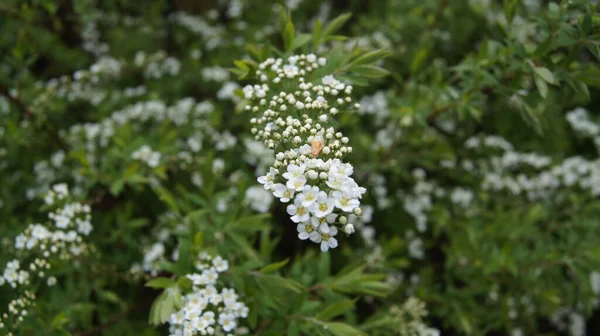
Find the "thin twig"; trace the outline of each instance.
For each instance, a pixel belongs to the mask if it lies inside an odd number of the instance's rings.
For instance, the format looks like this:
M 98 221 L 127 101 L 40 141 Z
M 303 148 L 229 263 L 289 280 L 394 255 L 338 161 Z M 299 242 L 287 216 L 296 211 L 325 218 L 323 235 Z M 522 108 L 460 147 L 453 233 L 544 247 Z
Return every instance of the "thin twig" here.
M 33 113 L 31 111 L 18 97 L 14 97 L 6 87 L 1 84 L 0 85 L 0 94 L 4 96 L 11 102 L 18 107 L 21 111 L 25 119 L 30 119 L 33 117 Z

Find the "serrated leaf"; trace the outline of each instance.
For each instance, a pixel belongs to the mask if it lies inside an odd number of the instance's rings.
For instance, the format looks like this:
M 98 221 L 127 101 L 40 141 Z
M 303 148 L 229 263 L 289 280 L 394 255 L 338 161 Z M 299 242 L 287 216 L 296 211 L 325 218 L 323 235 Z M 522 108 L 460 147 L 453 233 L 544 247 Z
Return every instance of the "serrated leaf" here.
M 149 281 L 145 284 L 146 287 L 159 288 L 167 288 L 172 287 L 177 283 L 171 279 L 163 277 L 158 277 L 160 278 L 156 278 Z
M 343 300 L 334 303 L 328 306 L 322 311 L 316 315 L 316 318 L 320 320 L 326 321 L 331 319 L 342 314 L 348 310 L 353 308 L 355 301 L 353 300 Z

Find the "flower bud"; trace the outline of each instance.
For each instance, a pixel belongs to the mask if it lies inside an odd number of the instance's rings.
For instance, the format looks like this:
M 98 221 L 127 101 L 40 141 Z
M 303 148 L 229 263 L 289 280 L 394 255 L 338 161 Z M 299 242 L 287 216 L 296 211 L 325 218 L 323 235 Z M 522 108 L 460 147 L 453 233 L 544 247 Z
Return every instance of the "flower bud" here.
M 341 224 L 346 224 L 347 222 L 347 218 L 345 216 L 341 216 L 340 215 L 339 220 Z
M 344 230 L 346 233 L 347 234 L 349 235 L 355 232 L 355 230 L 354 225 L 349 223 L 350 224 L 345 225 Z
M 360 216 L 362 213 L 362 209 L 360 208 L 355 208 L 353 211 L 356 216 Z

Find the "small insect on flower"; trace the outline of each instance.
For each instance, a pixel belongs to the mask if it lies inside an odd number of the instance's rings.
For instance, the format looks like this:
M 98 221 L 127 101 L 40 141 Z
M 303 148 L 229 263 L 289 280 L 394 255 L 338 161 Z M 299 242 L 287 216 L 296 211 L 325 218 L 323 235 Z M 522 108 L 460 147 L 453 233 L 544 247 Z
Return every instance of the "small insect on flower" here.
M 314 157 L 318 157 L 320 153 L 324 146 L 324 143 L 322 137 L 316 137 L 312 140 L 311 145 L 311 155 Z

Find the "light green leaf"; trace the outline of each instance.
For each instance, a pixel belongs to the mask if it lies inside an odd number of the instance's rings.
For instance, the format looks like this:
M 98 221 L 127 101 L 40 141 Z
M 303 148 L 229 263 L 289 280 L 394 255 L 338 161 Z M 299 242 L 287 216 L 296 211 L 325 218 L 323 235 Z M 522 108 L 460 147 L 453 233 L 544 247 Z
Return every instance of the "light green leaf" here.
M 389 74 L 390 73 L 386 70 L 382 68 L 370 65 L 361 65 L 359 66 L 355 66 L 350 70 L 362 76 L 369 78 L 378 78 L 383 77 Z
M 363 332 L 348 324 L 343 323 L 339 322 L 332 322 L 328 323 L 325 323 L 325 327 L 334 335 L 339 336 L 350 336 L 348 335 L 357 336 L 364 336 L 368 335 Z
M 306 34 L 302 33 L 304 34 L 299 34 L 295 39 L 294 41 L 293 50 L 300 48 L 305 45 L 311 41 L 312 37 L 310 34 Z
M 356 58 L 349 63 L 349 67 L 351 68 L 355 66 L 362 65 L 368 65 L 373 64 L 386 57 L 391 56 L 392 52 L 386 49 L 379 49 L 362 55 Z
M 289 258 L 286 259 L 282 261 L 270 264 L 264 267 L 259 271 L 262 273 L 268 273 L 273 272 L 283 267 L 289 262 Z
M 295 30 L 293 25 L 292 22 L 288 22 L 285 27 L 283 33 L 284 47 L 286 51 L 291 51 L 293 47 L 294 43 L 295 34 Z
M 536 74 L 548 83 L 553 85 L 557 84 L 556 80 L 552 72 L 548 69 L 544 67 L 535 67 L 534 70 Z
M 325 41 L 328 37 L 332 35 L 336 32 L 349 20 L 352 15 L 351 13 L 346 13 L 339 16 L 324 27 L 322 36 Z
M 145 284 L 146 287 L 159 288 L 167 288 L 172 287 L 177 283 L 171 279 L 163 277 L 158 277 L 160 278 L 156 278 L 149 281 Z
M 317 19 L 314 26 L 313 31 L 313 52 L 317 52 L 320 44 L 322 23 L 320 19 Z
M 538 91 L 543 98 L 547 98 L 548 88 L 546 81 L 545 81 L 538 76 L 535 76 L 534 79 Z
M 343 300 L 332 304 L 328 306 L 322 311 L 316 315 L 317 319 L 325 321 L 329 320 L 337 316 L 342 314 L 348 310 L 353 308 L 355 301 L 353 300 Z

